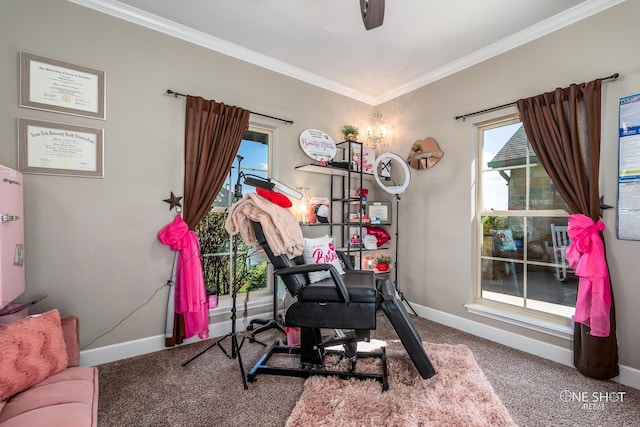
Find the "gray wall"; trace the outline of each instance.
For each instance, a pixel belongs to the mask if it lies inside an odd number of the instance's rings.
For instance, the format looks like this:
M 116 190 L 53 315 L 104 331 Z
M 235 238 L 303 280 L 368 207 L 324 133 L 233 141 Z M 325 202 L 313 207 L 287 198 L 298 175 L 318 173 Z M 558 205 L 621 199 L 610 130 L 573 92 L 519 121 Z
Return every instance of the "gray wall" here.
M 157 232 L 174 218 L 164 201 L 172 191 L 177 195 L 183 195 L 184 99 L 163 95 L 169 88 L 274 116 L 294 120 L 294 126 L 252 116 L 251 121 L 275 128 L 277 177 L 294 186 L 312 186 L 312 175 L 293 172 L 292 165 L 301 164 L 308 159 L 299 147 L 298 136 L 306 128 L 319 128 L 331 133 L 337 142 L 343 123 L 363 121 L 371 112 L 371 106 L 158 33 L 62 0 L 4 1 L 0 3 L 1 107 L 0 120 L 0 163 L 17 169 L 17 117 L 24 117 L 101 128 L 105 130 L 105 179 L 95 179 L 25 174 L 25 193 L 27 294 L 45 293 L 50 296 L 33 308 L 38 311 L 56 307 L 64 314 L 77 314 L 81 320 L 81 342 L 83 346 L 113 326 L 146 300 L 170 278 L 174 254 L 157 240 Z M 23 108 L 19 108 L 19 51 L 35 54 L 106 71 L 107 120 L 103 121 Z M 95 343 L 92 348 L 163 334 L 164 330 L 167 289 L 163 289 L 148 305 L 138 311 L 121 326 Z
M 317 187 L 315 177 L 293 171 L 292 166 L 306 160 L 297 143 L 299 133 L 306 128 L 326 129 L 336 140 L 344 123 L 364 124 L 373 110 L 370 106 L 61 0 L 2 1 L 0 8 L 0 47 L 1 63 L 0 163 L 17 168 L 17 116 L 105 128 L 105 179 L 25 175 L 25 201 L 27 260 L 27 285 L 30 293 L 44 292 L 50 294 L 38 309 L 57 307 L 64 313 L 79 314 L 82 324 L 81 338 L 84 344 L 108 329 L 144 301 L 169 278 L 173 256 L 168 247 L 158 244 L 156 233 L 173 218 L 163 200 L 172 191 L 182 195 L 182 167 L 184 101 L 162 95 L 167 87 L 296 121 L 293 127 L 266 121 L 276 128 L 277 175 L 284 181 L 299 186 Z M 472 119 L 462 123 L 452 120 L 456 115 L 534 95 L 567 84 L 619 72 L 623 78 L 604 86 L 602 189 L 606 203 L 615 204 L 617 193 L 617 99 L 640 91 L 640 68 L 634 54 L 640 31 L 634 19 L 640 15 L 640 2 L 629 2 L 379 106 L 387 121 L 395 124 L 391 150 L 405 156 L 414 140 L 435 136 L 446 155 L 436 168 L 414 173 L 410 187 L 402 198 L 400 283 L 409 300 L 431 308 L 569 348 L 569 342 L 469 315 L 462 305 L 474 301 L 474 160 L 477 149 Z M 18 108 L 18 54 L 20 50 L 104 70 L 107 74 L 107 121 L 100 121 Z M 617 305 L 621 363 L 640 369 L 640 343 L 634 339 L 633 309 L 640 304 L 635 278 L 640 275 L 640 243 L 615 240 L 615 211 L 605 212 L 607 245 Z M 161 334 L 164 327 L 165 291 L 120 327 L 95 343 L 93 348 Z
M 474 124 L 516 112 L 513 108 L 470 118 L 465 121 L 454 121 L 455 116 L 507 103 L 522 98 L 619 72 L 622 76 L 616 81 L 603 83 L 603 122 L 600 189 L 608 205 L 617 205 L 618 98 L 640 92 L 640 63 L 636 55 L 640 29 L 635 21 L 640 14 L 640 1 L 627 1 L 606 11 L 384 104 L 381 109 L 387 117 L 395 116 L 396 128 L 405 132 L 394 150 L 404 155 L 408 153 L 411 142 L 432 135 L 446 154 L 434 169 L 413 173 L 411 184 L 404 197 L 400 232 L 404 253 L 399 281 L 404 287 L 407 298 L 422 305 L 525 335 L 570 349 L 571 343 L 468 314 L 463 305 L 474 301 L 473 286 L 476 265 L 473 261 L 476 242 L 474 217 L 475 165 L 477 142 Z M 640 242 L 616 240 L 616 209 L 609 209 L 604 214 L 606 244 L 617 310 L 620 363 L 640 369 L 640 344 L 637 339 L 637 308 L 640 303 L 640 294 L 637 284 L 640 273 Z

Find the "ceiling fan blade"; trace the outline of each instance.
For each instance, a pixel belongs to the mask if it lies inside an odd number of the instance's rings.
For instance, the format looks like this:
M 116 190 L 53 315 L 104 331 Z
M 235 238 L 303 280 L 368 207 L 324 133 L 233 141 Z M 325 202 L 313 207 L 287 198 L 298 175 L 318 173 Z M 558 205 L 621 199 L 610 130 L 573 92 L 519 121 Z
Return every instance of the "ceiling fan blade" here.
M 363 21 L 366 30 L 370 30 L 378 27 L 383 24 L 385 7 L 385 0 L 360 0 L 360 4 Z

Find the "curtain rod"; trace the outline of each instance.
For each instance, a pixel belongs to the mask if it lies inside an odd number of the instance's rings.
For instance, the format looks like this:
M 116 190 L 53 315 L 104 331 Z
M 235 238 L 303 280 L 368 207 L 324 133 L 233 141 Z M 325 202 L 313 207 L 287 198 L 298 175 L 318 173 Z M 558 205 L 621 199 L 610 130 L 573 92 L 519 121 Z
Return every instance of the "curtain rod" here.
M 503 109 L 518 104 L 516 102 L 509 103 L 474 112 L 462 115 L 456 116 L 455 119 L 456 120 L 462 119 L 464 122 L 468 116 L 469 117 L 492 111 Z M 619 77 L 619 73 L 615 73 L 611 75 L 603 78 L 602 77 L 602 81 L 610 80 L 612 79 L 616 79 Z
M 294 122 L 291 120 L 284 119 L 251 111 L 249 113 L 259 116 L 272 119 L 283 122 L 287 124 L 292 125 Z M 188 96 L 188 95 L 173 91 L 174 90 L 168 89 L 167 89 L 166 93 L 170 95 L 174 95 L 175 99 L 179 96 L 185 97 Z

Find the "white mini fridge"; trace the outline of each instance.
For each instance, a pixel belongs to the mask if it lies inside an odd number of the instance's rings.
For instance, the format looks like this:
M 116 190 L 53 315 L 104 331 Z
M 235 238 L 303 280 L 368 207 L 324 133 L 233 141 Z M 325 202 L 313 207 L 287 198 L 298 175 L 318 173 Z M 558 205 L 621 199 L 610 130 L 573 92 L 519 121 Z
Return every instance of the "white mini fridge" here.
M 21 173 L 5 166 L 0 165 L 0 310 L 5 312 L 11 308 L 11 303 L 25 291 L 25 263 L 23 197 L 23 178 Z M 5 323 L 7 316 L 0 316 L 0 324 Z

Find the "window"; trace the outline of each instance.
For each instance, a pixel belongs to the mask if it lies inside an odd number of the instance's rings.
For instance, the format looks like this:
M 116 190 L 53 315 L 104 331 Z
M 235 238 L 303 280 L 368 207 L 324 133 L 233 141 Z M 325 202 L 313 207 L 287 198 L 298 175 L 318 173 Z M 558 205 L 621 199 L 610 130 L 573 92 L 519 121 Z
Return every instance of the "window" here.
M 578 279 L 568 267 L 564 258 L 564 249 L 553 239 L 552 230 L 567 225 L 568 209 L 549 177 L 541 165 L 527 140 L 524 128 L 517 118 L 485 123 L 479 127 L 480 159 L 477 214 L 478 226 L 478 296 L 480 300 L 569 318 L 574 314 Z
M 215 199 L 212 209 L 195 228 L 200 244 L 205 284 L 208 293 L 222 296 L 231 294 L 231 287 L 233 282 L 232 257 L 234 240 L 225 229 L 228 208 L 233 204 L 234 188 L 237 181 L 238 171 L 238 162 L 236 158 L 225 183 Z M 237 154 L 243 157 L 240 166 L 242 172 L 267 178 L 270 174 L 270 163 L 272 143 L 272 130 L 251 126 L 243 135 L 239 150 Z M 267 262 L 256 260 L 246 254 L 252 248 L 245 244 L 238 235 L 237 281 L 238 292 L 269 291 L 270 285 Z M 255 191 L 253 187 L 242 185 L 242 194 Z

